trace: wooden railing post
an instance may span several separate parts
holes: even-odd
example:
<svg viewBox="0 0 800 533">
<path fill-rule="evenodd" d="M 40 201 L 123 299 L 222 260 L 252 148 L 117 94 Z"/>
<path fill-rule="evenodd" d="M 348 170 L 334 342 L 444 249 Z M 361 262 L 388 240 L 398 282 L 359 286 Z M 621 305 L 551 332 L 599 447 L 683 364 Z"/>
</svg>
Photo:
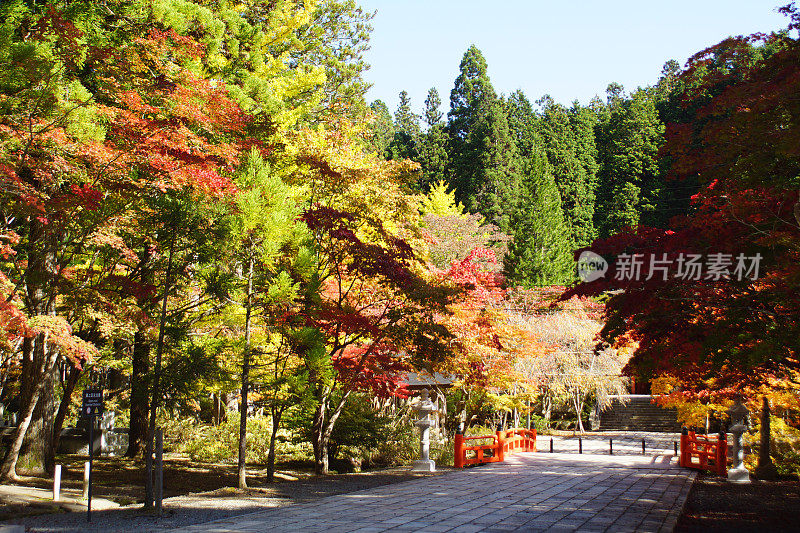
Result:
<svg viewBox="0 0 800 533">
<path fill-rule="evenodd" d="M 679 463 L 681 467 L 706 470 L 725 477 L 727 473 L 727 437 L 725 431 L 721 430 L 716 438 L 707 435 L 698 435 L 684 427 L 682 431 L 680 445 L 680 459 Z"/>
<path fill-rule="evenodd" d="M 496 452 L 499 461 L 502 462 L 505 460 L 505 456 L 504 447 L 505 442 L 504 433 L 502 429 L 502 425 L 498 424 L 496 436 L 497 440 L 496 446 L 497 446 Z"/>
<path fill-rule="evenodd" d="M 457 430 L 455 437 L 454 444 L 454 464 L 455 468 L 464 468 L 465 456 L 466 452 L 464 449 L 463 423 L 460 423 Z"/>
</svg>

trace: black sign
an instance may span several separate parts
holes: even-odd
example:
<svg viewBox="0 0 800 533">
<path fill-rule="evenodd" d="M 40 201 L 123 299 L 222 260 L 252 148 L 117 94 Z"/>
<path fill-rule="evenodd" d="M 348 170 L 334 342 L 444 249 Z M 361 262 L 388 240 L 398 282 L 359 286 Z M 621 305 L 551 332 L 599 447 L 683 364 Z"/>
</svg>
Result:
<svg viewBox="0 0 800 533">
<path fill-rule="evenodd" d="M 88 416 L 93 417 L 103 412 L 103 391 L 100 389 L 83 389 L 81 412 L 82 416 Z"/>
</svg>

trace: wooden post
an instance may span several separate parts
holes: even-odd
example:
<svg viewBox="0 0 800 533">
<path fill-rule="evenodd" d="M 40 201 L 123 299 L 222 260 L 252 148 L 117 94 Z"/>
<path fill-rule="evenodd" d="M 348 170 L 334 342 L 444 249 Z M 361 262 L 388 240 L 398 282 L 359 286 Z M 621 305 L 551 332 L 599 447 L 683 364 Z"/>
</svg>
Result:
<svg viewBox="0 0 800 533">
<path fill-rule="evenodd" d="M 454 464 L 455 468 L 463 468 L 465 459 L 464 441 L 463 428 L 463 424 L 460 423 L 455 436 L 454 447 Z"/>
<path fill-rule="evenodd" d="M 609 441 L 609 454 L 612 455 L 613 455 L 613 439 L 610 438 Z"/>
<path fill-rule="evenodd" d="M 582 439 L 583 438 L 579 437 L 579 454 L 582 454 Z"/>
<path fill-rule="evenodd" d="M 645 439 L 643 437 L 641 442 L 642 444 L 642 454 L 645 455 L 646 453 L 645 443 Z"/>
<path fill-rule="evenodd" d="M 54 471 L 53 494 L 53 501 L 59 501 L 60 499 L 61 471 L 61 465 L 56 463 Z"/>
<path fill-rule="evenodd" d="M 553 443 L 553 439 L 551 436 L 550 443 L 550 453 L 553 453 L 554 449 Z"/>
</svg>

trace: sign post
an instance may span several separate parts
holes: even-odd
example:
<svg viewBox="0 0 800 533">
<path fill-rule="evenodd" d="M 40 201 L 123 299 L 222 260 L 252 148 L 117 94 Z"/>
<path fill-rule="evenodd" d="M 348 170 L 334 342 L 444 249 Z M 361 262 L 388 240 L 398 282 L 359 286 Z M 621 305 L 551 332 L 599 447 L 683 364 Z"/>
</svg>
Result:
<svg viewBox="0 0 800 533">
<path fill-rule="evenodd" d="M 95 417 L 103 412 L 103 391 L 100 389 L 84 389 L 82 396 L 81 414 L 89 419 L 88 445 L 89 459 L 88 487 L 87 500 L 87 521 L 91 523 L 92 478 L 93 462 L 94 428 Z"/>
</svg>

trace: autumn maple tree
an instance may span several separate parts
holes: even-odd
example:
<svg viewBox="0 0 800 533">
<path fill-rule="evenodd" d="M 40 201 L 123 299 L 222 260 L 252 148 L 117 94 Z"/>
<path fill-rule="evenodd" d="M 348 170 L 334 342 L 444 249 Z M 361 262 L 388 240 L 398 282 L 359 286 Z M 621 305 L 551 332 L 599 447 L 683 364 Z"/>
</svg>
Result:
<svg viewBox="0 0 800 533">
<path fill-rule="evenodd" d="M 225 172 L 237 163 L 235 141 L 244 123 L 238 105 L 228 98 L 224 89 L 191 73 L 174 60 L 199 56 L 203 47 L 192 39 L 151 26 L 142 31 L 130 29 L 125 44 L 110 43 L 111 33 L 85 33 L 71 17 L 51 4 L 32 13 L 17 2 L 5 7 L 3 64 L 0 178 L 3 182 L 5 232 L 17 242 L 5 257 L 9 291 L 5 298 L 9 303 L 18 302 L 30 328 L 22 338 L 22 420 L 14 436 L 14 444 L 3 465 L 2 476 L 13 477 L 17 455 L 26 434 L 39 455 L 33 462 L 52 467 L 52 390 L 55 364 L 59 357 L 76 357 L 79 365 L 93 357 L 91 348 L 79 353 L 59 347 L 65 343 L 79 343 L 68 321 L 77 314 L 67 306 L 72 302 L 62 296 L 74 286 L 84 290 L 86 281 L 99 288 L 94 264 L 84 259 L 94 250 L 114 250 L 117 256 L 110 265 L 136 258 L 115 230 L 127 210 L 149 191 L 163 194 L 170 190 L 191 189 L 198 194 L 223 195 L 233 187 Z M 10 38 L 18 24 L 32 28 L 20 38 Z M 100 270 L 118 279 L 120 272 L 111 266 Z M 92 304 L 103 307 L 107 297 Z"/>
<path fill-rule="evenodd" d="M 728 39 L 695 55 L 678 78 L 684 118 L 668 125 L 663 156 L 671 163 L 672 178 L 698 184 L 689 215 L 674 219 L 669 230 L 641 227 L 630 229 L 593 245 L 591 249 L 617 262 L 604 279 L 580 285 L 572 293 L 595 294 L 615 290 L 608 304 L 608 322 L 602 333 L 608 341 L 637 346 L 627 371 L 640 379 L 671 375 L 676 381 L 672 394 L 701 399 L 723 398 L 766 387 L 796 387 L 800 301 L 799 275 L 800 207 L 798 188 L 800 169 L 800 106 L 798 102 L 800 41 L 790 35 L 800 24 L 800 16 L 793 6 L 782 9 L 792 20 L 787 32 Z M 688 273 L 688 258 L 703 258 L 705 271 Z M 630 275 L 632 260 L 642 260 L 641 275 Z M 672 263 L 674 270 L 667 275 L 657 267 Z"/>
</svg>

